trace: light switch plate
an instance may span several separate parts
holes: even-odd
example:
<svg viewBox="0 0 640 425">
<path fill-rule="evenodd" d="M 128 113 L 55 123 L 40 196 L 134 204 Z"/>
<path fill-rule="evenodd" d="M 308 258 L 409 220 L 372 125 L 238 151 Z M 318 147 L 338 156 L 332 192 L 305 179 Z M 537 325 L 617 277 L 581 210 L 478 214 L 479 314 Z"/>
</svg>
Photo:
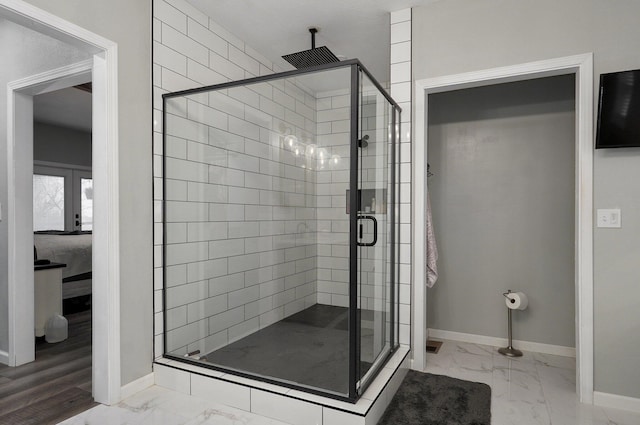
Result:
<svg viewBox="0 0 640 425">
<path fill-rule="evenodd" d="M 620 209 L 597 209 L 597 227 L 602 228 L 621 228 L 621 213 Z"/>
</svg>

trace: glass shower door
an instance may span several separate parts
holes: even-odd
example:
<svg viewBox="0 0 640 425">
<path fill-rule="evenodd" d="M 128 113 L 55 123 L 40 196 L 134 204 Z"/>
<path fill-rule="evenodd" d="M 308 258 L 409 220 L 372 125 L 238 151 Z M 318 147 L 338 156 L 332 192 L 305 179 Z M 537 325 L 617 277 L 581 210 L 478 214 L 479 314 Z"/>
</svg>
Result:
<svg viewBox="0 0 640 425">
<path fill-rule="evenodd" d="M 391 204 L 390 175 L 391 165 L 390 161 L 391 137 L 391 106 L 375 84 L 365 74 L 360 72 L 358 163 L 358 187 L 360 195 L 360 206 L 358 214 L 358 322 L 360 343 L 359 358 L 359 394 L 365 389 L 370 377 L 375 376 L 375 372 L 383 363 L 392 346 L 391 337 L 391 257 L 390 253 L 391 237 L 390 215 L 387 206 Z"/>
</svg>

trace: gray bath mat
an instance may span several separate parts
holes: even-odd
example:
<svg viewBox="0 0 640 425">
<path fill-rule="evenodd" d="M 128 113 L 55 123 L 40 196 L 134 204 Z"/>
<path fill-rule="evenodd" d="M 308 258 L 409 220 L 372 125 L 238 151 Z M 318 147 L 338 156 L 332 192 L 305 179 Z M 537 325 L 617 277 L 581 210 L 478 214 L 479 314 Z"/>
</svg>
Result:
<svg viewBox="0 0 640 425">
<path fill-rule="evenodd" d="M 461 380 L 445 376 L 418 372 L 410 370 L 384 414 L 378 425 L 490 425 L 491 388 L 485 384 Z"/>
</svg>

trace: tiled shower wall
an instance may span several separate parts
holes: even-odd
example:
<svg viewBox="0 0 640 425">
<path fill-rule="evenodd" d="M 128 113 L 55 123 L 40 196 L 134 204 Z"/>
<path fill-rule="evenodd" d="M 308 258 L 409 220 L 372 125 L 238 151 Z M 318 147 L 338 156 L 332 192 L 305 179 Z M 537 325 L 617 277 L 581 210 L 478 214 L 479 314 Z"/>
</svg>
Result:
<svg viewBox="0 0 640 425">
<path fill-rule="evenodd" d="M 346 191 L 349 187 L 350 149 L 350 90 L 345 89 L 337 91 L 317 93 L 318 125 L 317 123 L 318 144 L 329 150 L 331 154 L 341 156 L 339 162 L 328 169 L 318 171 L 318 214 L 318 304 L 348 307 L 349 271 L 349 217 L 346 212 Z"/>
<path fill-rule="evenodd" d="M 316 99 L 302 88 L 288 80 L 173 99 L 168 102 L 167 141 L 167 211 L 167 349 L 177 355 L 197 350 L 205 353 L 314 304 L 316 300 L 317 250 L 315 228 L 316 201 L 315 172 L 301 167 L 301 160 L 282 147 L 283 134 L 294 133 L 301 139 L 316 137 Z M 163 93 L 267 74 L 275 71 L 272 64 L 191 6 L 180 0 L 154 0 L 154 58 L 155 136 L 154 140 L 155 230 L 156 355 L 162 354 L 162 227 L 161 223 L 162 171 L 161 97 Z"/>
<path fill-rule="evenodd" d="M 334 152 L 346 149 L 341 167 L 326 173 L 308 171 L 299 179 L 290 176 L 266 174 L 275 192 L 290 192 L 277 184 L 297 186 L 296 193 L 304 196 L 305 205 L 259 205 L 251 194 L 266 195 L 268 188 L 253 187 L 263 170 L 265 157 L 255 170 L 235 169 L 227 164 L 227 173 L 235 171 L 244 173 L 244 184 L 227 185 L 227 198 L 233 192 L 242 199 L 252 199 L 247 203 L 241 202 L 223 208 L 220 202 L 200 202 L 205 193 L 211 193 L 213 185 L 224 186 L 210 179 L 212 169 L 222 173 L 225 166 L 192 160 L 210 148 L 209 139 L 183 140 L 170 145 L 179 152 L 166 152 L 176 160 L 207 164 L 207 182 L 201 176 L 191 181 L 177 179 L 176 185 L 187 185 L 186 200 L 175 200 L 176 211 L 184 204 L 183 214 L 207 217 L 203 222 L 186 220 L 172 223 L 186 231 L 178 230 L 176 243 L 185 244 L 186 251 L 203 263 L 220 265 L 219 250 L 225 240 L 213 238 L 212 243 L 197 240 L 202 225 L 213 216 L 220 218 L 220 213 L 243 210 L 243 220 L 252 223 L 247 227 L 238 224 L 240 215 L 215 226 L 217 231 L 238 236 L 229 248 L 235 247 L 232 257 L 248 256 L 247 260 L 270 257 L 270 261 L 283 261 L 243 271 L 231 266 L 227 257 L 227 274 L 190 282 L 188 269 L 186 278 L 171 280 L 182 303 L 168 310 L 170 326 L 180 327 L 200 343 L 190 346 L 177 339 L 172 345 L 178 352 L 209 349 L 221 343 L 218 319 L 212 328 L 207 314 L 212 313 L 235 329 L 226 335 L 232 339 L 268 323 L 315 302 L 345 306 L 346 292 L 348 221 L 345 212 L 345 189 L 348 185 L 348 144 L 340 147 L 341 132 L 348 136 L 348 115 L 343 117 L 347 92 L 322 94 L 313 102 L 308 96 L 296 100 L 311 110 L 317 107 L 317 124 L 308 116 L 301 125 L 300 114 L 289 101 L 279 103 L 258 91 L 258 98 L 273 101 L 276 109 L 284 108 L 284 119 L 272 111 L 267 111 L 272 117 L 272 133 L 264 125 L 258 138 L 237 134 L 247 146 L 259 147 L 257 143 L 273 147 L 275 138 L 288 131 L 277 123 L 284 120 L 286 128 L 311 134 L 316 130 L 319 140 L 324 136 L 334 137 Z M 154 151 L 155 355 L 163 354 L 162 275 L 162 99 L 162 93 L 213 84 L 281 71 L 268 60 L 183 0 L 154 0 Z M 406 143 L 400 148 L 403 167 L 400 216 L 402 229 L 400 258 L 401 343 L 409 344 L 409 310 L 410 300 L 409 269 L 409 171 L 410 145 Z M 218 293 L 224 286 L 222 281 L 230 274 L 247 286 L 237 290 L 235 295 Z M 284 242 L 287 238 L 303 244 L 316 240 L 305 248 L 304 258 Z M 406 22 L 407 10 L 392 14 L 392 43 L 394 36 L 393 26 Z M 410 96 L 408 101 L 402 100 L 404 134 L 410 126 L 406 122 L 410 114 Z M 271 270 L 271 280 L 252 285 L 263 267 Z M 273 266 L 290 262 L 299 264 L 306 260 L 303 270 L 285 266 L 275 273 Z M 195 98 L 186 104 L 197 110 L 213 104 Z M 257 158 L 255 154 L 227 149 L 227 160 L 238 153 Z M 392 81 L 398 81 L 398 68 L 392 65 Z M 404 66 L 408 62 L 396 54 L 397 65 Z M 405 46 L 406 40 L 392 47 L 392 61 L 397 46 Z M 269 208 L 275 223 L 260 218 L 269 217 Z M 285 91 L 282 87 L 272 88 L 273 93 Z M 280 252 L 264 251 L 270 245 Z M 307 269 L 315 260 L 318 269 Z M 311 217 L 315 201 L 317 217 Z M 220 295 L 226 295 L 226 308 L 221 300 Z M 260 101 L 252 107 L 260 111 Z M 244 252 L 240 252 L 240 239 L 244 245 Z M 206 210 L 195 204 L 208 204 Z M 189 232 L 197 239 L 189 241 Z M 191 278 L 205 277 L 192 273 Z M 299 222 L 305 222 L 300 232 Z M 299 189 L 304 180 L 305 190 Z M 175 274 L 184 277 L 184 271 Z M 294 233 L 306 234 L 292 237 Z M 331 107 L 326 103 L 330 97 Z M 315 293 L 316 277 L 318 289 Z"/>
<path fill-rule="evenodd" d="M 397 159 L 398 165 L 400 193 L 398 199 L 399 241 L 399 340 L 401 344 L 410 345 L 411 311 L 412 296 L 411 283 L 411 248 L 412 244 L 411 223 L 411 148 L 412 138 L 411 127 L 412 105 L 412 82 L 411 67 L 412 41 L 411 16 L 412 12 L 410 8 L 391 13 L 391 95 L 402 109 L 401 124 L 401 135 Z"/>
<path fill-rule="evenodd" d="M 346 209 L 347 191 L 349 187 L 350 135 L 350 98 L 348 90 L 318 93 L 318 144 L 331 149 L 331 153 L 341 155 L 341 165 L 318 171 L 318 245 L 318 303 L 348 307 L 349 271 L 349 216 Z M 391 176 L 383 172 L 383 168 L 390 166 L 386 161 L 391 157 L 380 150 L 387 147 L 388 124 L 390 120 L 388 104 L 375 87 L 363 90 L 361 131 L 369 136 L 368 147 L 359 150 L 362 171 L 360 180 L 362 189 L 376 191 L 377 205 L 375 212 L 368 212 L 377 217 L 379 242 L 375 247 L 359 247 L 362 259 L 359 263 L 360 277 L 360 288 L 359 307 L 368 310 L 381 310 L 383 297 L 381 292 L 383 273 L 381 267 L 375 260 L 383 258 L 383 252 L 386 248 L 386 203 L 383 195 Z M 363 219 L 365 229 L 363 241 L 371 241 L 373 236 L 372 222 Z"/>
<path fill-rule="evenodd" d="M 361 126 L 361 135 L 369 137 L 367 146 L 360 148 L 362 173 L 360 187 L 375 198 L 375 202 L 367 196 L 363 196 L 363 204 L 364 214 L 376 217 L 378 225 L 376 245 L 360 247 L 360 280 L 359 297 L 362 309 L 378 312 L 389 312 L 390 292 L 390 238 L 388 222 L 390 216 L 387 201 L 391 194 L 391 174 L 392 170 L 389 134 L 392 116 L 392 110 L 383 95 L 374 87 L 364 87 L 362 95 Z M 373 238 L 373 228 L 371 220 L 361 220 L 364 230 L 363 242 L 371 242 Z"/>
<path fill-rule="evenodd" d="M 281 132 L 271 130 L 282 128 L 297 134 L 310 133 L 292 123 L 315 129 L 315 99 L 288 81 L 276 81 L 174 98 L 167 101 L 165 190 L 167 227 L 166 278 L 167 350 L 179 354 L 194 351 L 209 352 L 314 304 L 316 297 L 315 184 L 315 172 L 302 166 L 301 158 L 283 148 Z"/>
</svg>

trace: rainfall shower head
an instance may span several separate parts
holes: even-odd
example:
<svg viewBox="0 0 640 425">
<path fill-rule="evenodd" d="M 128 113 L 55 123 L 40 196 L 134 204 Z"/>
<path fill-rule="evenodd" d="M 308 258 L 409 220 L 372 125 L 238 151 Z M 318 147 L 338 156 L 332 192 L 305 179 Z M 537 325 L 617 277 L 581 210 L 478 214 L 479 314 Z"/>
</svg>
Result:
<svg viewBox="0 0 640 425">
<path fill-rule="evenodd" d="M 340 61 L 325 45 L 317 48 L 315 46 L 315 35 L 319 30 L 316 28 L 310 28 L 309 31 L 311 33 L 312 49 L 307 50 L 282 56 L 282 57 L 298 69 L 321 65 Z"/>
</svg>

